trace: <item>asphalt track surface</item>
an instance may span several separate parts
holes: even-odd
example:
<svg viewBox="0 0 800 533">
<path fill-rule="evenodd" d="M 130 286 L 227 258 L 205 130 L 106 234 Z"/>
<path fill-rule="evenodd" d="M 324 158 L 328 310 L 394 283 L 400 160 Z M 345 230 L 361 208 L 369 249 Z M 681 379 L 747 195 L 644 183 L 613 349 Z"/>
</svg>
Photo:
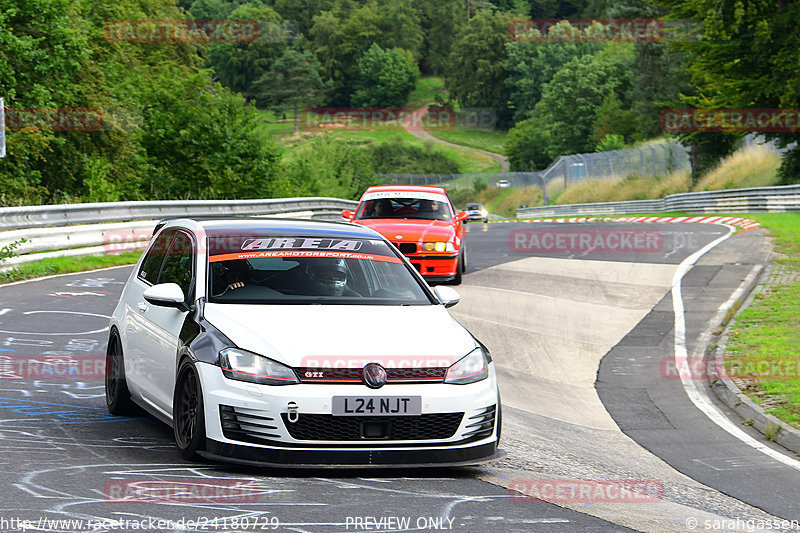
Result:
<svg viewBox="0 0 800 533">
<path fill-rule="evenodd" d="M 438 531 L 627 531 L 624 526 L 567 507 L 520 497 L 486 478 L 519 467 L 505 460 L 499 470 L 492 466 L 419 470 L 296 470 L 262 469 L 183 461 L 175 449 L 170 428 L 147 416 L 124 418 L 109 416 L 105 407 L 102 377 L 108 318 L 131 268 L 121 267 L 0 287 L 0 391 L 1 489 L 0 531 L 33 531 Z M 647 318 L 607 355 L 600 367 L 597 388 L 612 417 L 626 434 L 691 478 L 782 518 L 799 518 L 798 505 L 792 497 L 800 483 L 798 472 L 769 460 L 722 432 L 691 405 L 675 382 L 652 381 L 652 362 L 671 349 L 668 295 Z M 662 234 L 660 251 L 545 250 L 541 256 L 593 260 L 676 264 L 726 231 L 717 225 L 651 225 Z M 488 268 L 538 254 L 535 250 L 513 250 L 512 232 L 530 230 L 530 224 L 468 224 L 469 257 L 465 284 Z M 699 293 L 696 312 L 687 296 L 687 323 L 692 339 L 703 329 L 717 300 L 726 298 L 740 282 L 739 271 L 723 276 L 698 267 L 687 276 L 686 294 Z M 503 413 L 508 426 L 522 428 L 528 441 L 558 434 L 559 422 L 509 408 Z M 168 487 L 159 501 L 124 501 L 127 487 L 136 486 Z M 77 377 L 44 372 L 37 362 L 73 359 L 80 363 Z M 618 371 L 625 350 L 634 349 L 653 356 L 636 367 L 635 375 Z M 221 494 L 210 502 L 184 495 L 172 496 L 177 485 L 194 492 L 206 485 L 213 486 Z M 737 511 L 698 503 L 696 507 L 731 517 Z M 721 286 L 714 295 L 702 293 L 713 279 Z M 592 224 L 592 230 L 618 230 L 622 225 Z M 565 471 L 571 458 L 563 457 Z M 56 523 L 71 519 L 85 522 Z M 754 241 L 763 238 L 751 231 Z"/>
</svg>

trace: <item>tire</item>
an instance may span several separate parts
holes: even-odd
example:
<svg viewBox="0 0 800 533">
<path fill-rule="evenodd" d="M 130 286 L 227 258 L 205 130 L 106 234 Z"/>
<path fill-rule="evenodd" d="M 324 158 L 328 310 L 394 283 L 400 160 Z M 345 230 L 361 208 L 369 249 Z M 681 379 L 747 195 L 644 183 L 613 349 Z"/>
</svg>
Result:
<svg viewBox="0 0 800 533">
<path fill-rule="evenodd" d="M 497 437 L 497 445 L 499 446 L 502 430 L 502 405 L 499 398 L 500 398 L 498 393 L 498 414 Z"/>
<path fill-rule="evenodd" d="M 462 274 L 464 270 L 464 255 L 463 250 L 459 256 L 459 258 L 456 267 L 456 273 L 454 277 L 449 284 L 456 285 L 460 285 L 462 281 Z"/>
<path fill-rule="evenodd" d="M 188 359 L 184 359 L 179 368 L 173 399 L 173 422 L 174 434 L 177 447 L 183 458 L 187 460 L 196 461 L 201 459 L 198 452 L 204 450 L 206 439 L 204 419 L 204 409 L 202 389 L 198 374 L 192 362 Z"/>
<path fill-rule="evenodd" d="M 110 414 L 120 416 L 134 415 L 138 413 L 138 408 L 132 401 L 125 376 L 124 359 L 120 340 L 117 332 L 113 331 L 110 336 L 107 349 L 106 360 L 105 393 L 107 408 Z"/>
</svg>

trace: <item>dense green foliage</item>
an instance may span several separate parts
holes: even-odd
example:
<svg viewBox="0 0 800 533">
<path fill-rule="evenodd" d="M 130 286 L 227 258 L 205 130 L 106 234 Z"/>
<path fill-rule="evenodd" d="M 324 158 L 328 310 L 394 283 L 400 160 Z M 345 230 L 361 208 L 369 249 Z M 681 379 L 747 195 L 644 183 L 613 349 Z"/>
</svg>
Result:
<svg viewBox="0 0 800 533">
<path fill-rule="evenodd" d="M 104 24 L 114 20 L 183 18 L 179 9 L 169 0 L 102 2 L 83 0 L 7 0 L 0 11 L 0 92 L 6 99 L 6 107 L 17 110 L 33 108 L 96 108 L 102 115 L 102 126 L 85 131 L 55 131 L 46 125 L 32 123 L 8 132 L 8 156 L 0 161 L 0 189 L 6 204 L 70 200 L 113 201 L 122 199 L 247 197 L 280 194 L 273 181 L 278 154 L 272 143 L 257 134 L 257 113 L 252 107 L 245 107 L 243 97 L 212 81 L 210 73 L 202 69 L 203 45 L 188 43 L 131 43 L 105 39 Z"/>
<path fill-rule="evenodd" d="M 380 173 L 395 174 L 419 174 L 423 173 L 442 174 L 454 174 L 459 172 L 458 164 L 443 154 L 432 150 L 432 143 L 426 143 L 424 148 L 403 143 L 397 140 L 393 140 L 385 143 L 372 145 L 370 150 L 375 170 Z"/>
<path fill-rule="evenodd" d="M 66 201 L 107 201 L 160 198 L 213 198 L 316 194 L 352 196 L 377 179 L 375 173 L 448 172 L 458 165 L 434 149 L 326 139 L 324 131 L 304 138 L 300 120 L 295 122 L 296 139 L 283 148 L 276 145 L 274 124 L 266 124 L 256 107 L 299 116 L 306 107 L 405 107 L 419 75 L 443 75 L 446 91 L 435 95 L 441 105 L 489 111 L 499 129 L 508 129 L 505 150 L 513 170 L 541 169 L 562 154 L 621 148 L 663 136 L 660 114 L 666 108 L 800 108 L 800 4 L 764 0 L 743 3 L 732 0 L 624 0 L 612 3 L 599 0 L 412 0 L 22 0 L 5 0 L 0 7 L 0 93 L 11 111 L 63 108 L 96 111 L 102 118 L 100 127 L 65 132 L 30 117 L 8 129 L 8 156 L 0 161 L 0 205 Z M 679 30 L 653 42 L 605 42 L 588 39 L 553 39 L 557 32 L 576 30 L 566 20 L 533 39 L 512 38 L 510 21 L 525 18 L 657 18 L 674 20 Z M 259 28 L 256 38 L 207 42 L 139 42 L 109 37 L 109 23 L 146 19 L 250 20 Z M 695 178 L 737 147 L 742 132 L 692 133 L 677 136 L 690 148 Z M 794 147 L 783 156 L 781 174 L 784 183 L 800 181 L 800 149 Z M 799 133 L 769 133 L 785 146 L 800 139 Z"/>
<path fill-rule="evenodd" d="M 405 104 L 419 77 L 419 71 L 413 56 L 408 52 L 400 48 L 386 50 L 374 43 L 366 53 L 359 60 L 357 68 L 358 77 L 355 83 L 355 91 L 352 97 L 352 101 L 355 106 L 368 108 L 381 107 L 400 107 Z"/>
</svg>

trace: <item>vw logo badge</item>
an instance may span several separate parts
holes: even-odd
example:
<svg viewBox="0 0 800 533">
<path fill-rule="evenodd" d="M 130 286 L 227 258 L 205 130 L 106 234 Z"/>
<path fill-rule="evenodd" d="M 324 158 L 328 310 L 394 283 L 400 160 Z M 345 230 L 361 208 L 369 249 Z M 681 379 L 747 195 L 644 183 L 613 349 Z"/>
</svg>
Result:
<svg viewBox="0 0 800 533">
<path fill-rule="evenodd" d="M 378 363 L 368 363 L 363 369 L 363 382 L 369 387 L 375 389 L 382 387 L 387 382 L 387 374 L 385 369 Z"/>
</svg>

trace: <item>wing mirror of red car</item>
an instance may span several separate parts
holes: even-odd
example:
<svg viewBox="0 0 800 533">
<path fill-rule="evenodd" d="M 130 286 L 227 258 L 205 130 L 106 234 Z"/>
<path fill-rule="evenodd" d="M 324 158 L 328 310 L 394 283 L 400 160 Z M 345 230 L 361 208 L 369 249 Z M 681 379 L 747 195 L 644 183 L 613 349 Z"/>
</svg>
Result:
<svg viewBox="0 0 800 533">
<path fill-rule="evenodd" d="M 457 222 L 461 222 L 466 220 L 470 217 L 469 216 L 468 212 L 464 211 L 460 211 L 462 212 L 457 213 L 455 217 L 455 221 Z"/>
<path fill-rule="evenodd" d="M 343 210 L 341 214 L 343 218 L 347 219 L 352 221 L 354 217 L 354 213 L 350 210 Z"/>
</svg>

